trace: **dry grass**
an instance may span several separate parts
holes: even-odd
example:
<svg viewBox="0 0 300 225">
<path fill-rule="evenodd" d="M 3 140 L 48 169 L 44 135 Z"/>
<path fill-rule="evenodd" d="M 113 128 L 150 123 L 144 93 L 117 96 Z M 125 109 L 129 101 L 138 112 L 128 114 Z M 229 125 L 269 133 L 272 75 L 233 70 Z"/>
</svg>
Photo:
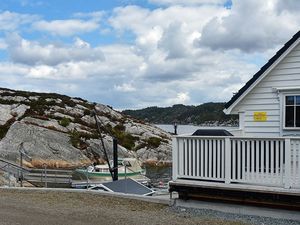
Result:
<svg viewBox="0 0 300 225">
<path fill-rule="evenodd" d="M 71 163 L 67 161 L 61 160 L 53 160 L 35 159 L 31 159 L 33 160 L 29 162 L 27 161 L 23 161 L 24 166 L 31 168 L 43 168 L 46 166 L 47 168 L 54 169 L 60 168 L 63 169 L 69 169 L 81 167 L 92 164 L 90 160 L 83 160 L 76 162 Z"/>
<path fill-rule="evenodd" d="M 163 167 L 167 167 L 172 166 L 172 162 L 163 161 L 153 160 L 147 160 L 142 164 L 148 166 Z"/>
</svg>

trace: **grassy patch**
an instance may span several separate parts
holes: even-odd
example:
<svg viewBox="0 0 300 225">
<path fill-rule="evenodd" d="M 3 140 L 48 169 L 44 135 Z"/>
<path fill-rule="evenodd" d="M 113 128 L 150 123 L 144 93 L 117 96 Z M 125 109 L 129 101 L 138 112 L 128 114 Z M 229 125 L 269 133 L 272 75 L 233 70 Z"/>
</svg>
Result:
<svg viewBox="0 0 300 225">
<path fill-rule="evenodd" d="M 162 139 L 157 137 L 151 137 L 146 140 L 148 148 L 149 147 L 156 148 L 160 146 Z"/>
<path fill-rule="evenodd" d="M 85 141 L 85 140 L 92 139 L 98 139 L 99 137 L 99 135 L 95 133 L 90 134 L 73 130 L 73 131 L 69 133 L 70 139 L 70 143 L 76 148 L 81 149 L 85 149 L 89 146 L 88 145 Z"/>
<path fill-rule="evenodd" d="M 62 118 L 59 122 L 60 125 L 64 127 L 67 127 L 71 122 L 72 121 L 68 118 L 64 117 L 65 118 Z"/>
</svg>

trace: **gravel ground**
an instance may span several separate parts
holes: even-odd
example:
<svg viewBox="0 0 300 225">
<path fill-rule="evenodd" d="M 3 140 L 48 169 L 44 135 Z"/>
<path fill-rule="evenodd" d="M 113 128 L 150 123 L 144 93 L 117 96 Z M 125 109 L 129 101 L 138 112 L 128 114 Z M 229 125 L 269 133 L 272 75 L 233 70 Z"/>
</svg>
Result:
<svg viewBox="0 0 300 225">
<path fill-rule="evenodd" d="M 299 221 L 288 220 L 284 219 L 278 219 L 266 217 L 257 216 L 241 215 L 234 214 L 228 213 L 224 213 L 219 211 L 202 209 L 197 209 L 178 207 L 171 207 L 170 211 L 177 212 L 183 214 L 185 214 L 192 217 L 195 216 L 205 218 L 216 219 L 227 220 L 238 221 L 242 222 L 246 224 L 265 225 L 300 225 Z"/>
<path fill-rule="evenodd" d="M 0 225 L 41 225 L 45 224 L 50 225 L 78 225 L 91 224 L 95 225 L 100 224 L 118 225 L 125 224 L 135 225 L 160 224 L 176 225 L 183 224 L 220 225 L 270 224 L 275 225 L 291 225 L 300 224 L 293 221 L 280 220 L 276 220 L 268 218 L 244 216 L 240 216 L 222 213 L 210 210 L 204 210 L 190 209 L 175 207 L 169 207 L 165 205 L 129 199 L 101 195 L 92 193 L 74 192 L 60 192 L 37 190 L 0 189 Z"/>
</svg>

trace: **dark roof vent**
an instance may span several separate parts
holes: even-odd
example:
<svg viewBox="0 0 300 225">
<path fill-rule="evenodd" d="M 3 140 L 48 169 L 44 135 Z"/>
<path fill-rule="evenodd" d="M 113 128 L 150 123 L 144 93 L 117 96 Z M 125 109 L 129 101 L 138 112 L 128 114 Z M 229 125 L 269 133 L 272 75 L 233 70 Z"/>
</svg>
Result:
<svg viewBox="0 0 300 225">
<path fill-rule="evenodd" d="M 192 135 L 193 136 L 234 136 L 231 133 L 226 130 L 222 129 L 199 129 L 195 131 Z"/>
</svg>

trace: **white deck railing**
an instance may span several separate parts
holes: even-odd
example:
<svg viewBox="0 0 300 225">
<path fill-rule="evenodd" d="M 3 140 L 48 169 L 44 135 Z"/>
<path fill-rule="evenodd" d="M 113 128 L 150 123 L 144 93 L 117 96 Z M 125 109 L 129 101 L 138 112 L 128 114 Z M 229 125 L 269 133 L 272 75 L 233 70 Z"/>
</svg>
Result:
<svg viewBox="0 0 300 225">
<path fill-rule="evenodd" d="M 182 179 L 191 179 L 197 181 L 206 181 L 218 182 L 228 184 L 243 184 L 252 185 L 269 186 L 300 189 L 300 167 L 299 163 L 300 155 L 300 138 L 259 138 L 237 137 L 215 137 L 193 136 L 177 136 L 173 141 L 173 180 Z"/>
</svg>

